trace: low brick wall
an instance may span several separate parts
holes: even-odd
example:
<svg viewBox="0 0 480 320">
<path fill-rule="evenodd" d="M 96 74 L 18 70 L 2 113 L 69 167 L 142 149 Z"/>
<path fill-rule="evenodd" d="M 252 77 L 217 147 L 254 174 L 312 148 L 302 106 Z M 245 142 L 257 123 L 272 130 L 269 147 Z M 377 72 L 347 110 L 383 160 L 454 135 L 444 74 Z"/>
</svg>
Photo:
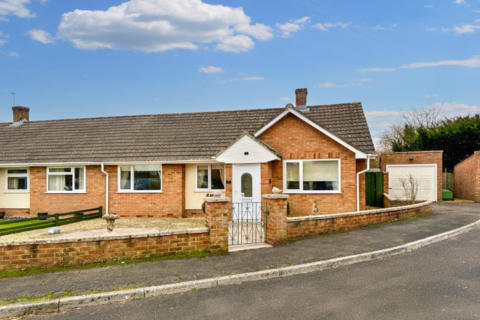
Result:
<svg viewBox="0 0 480 320">
<path fill-rule="evenodd" d="M 0 212 L 5 212 L 5 216 L 8 217 L 30 217 L 30 209 L 12 209 L 6 208 L 4 209 L 0 208 Z"/>
<path fill-rule="evenodd" d="M 67 239 L 41 240 L 26 242 L 0 243 L 0 270 L 17 270 L 31 268 L 39 268 L 57 266 L 69 266 L 129 259 L 137 259 L 186 253 L 206 250 L 210 248 L 209 228 L 202 228 L 176 232 L 161 232 L 156 234 L 132 236 L 111 236 L 99 238 L 77 239 Z"/>
<path fill-rule="evenodd" d="M 316 235 L 335 231 L 352 229 L 368 225 L 394 221 L 400 219 L 408 218 L 413 216 L 430 212 L 433 210 L 431 200 L 417 204 L 390 208 L 338 214 L 287 218 L 287 237 L 290 239 L 305 236 Z"/>
<path fill-rule="evenodd" d="M 454 168 L 455 180 L 455 197 L 462 199 L 468 200 L 472 200 L 476 202 L 480 202 L 480 151 L 475 151 L 474 154 L 456 165 Z"/>
</svg>

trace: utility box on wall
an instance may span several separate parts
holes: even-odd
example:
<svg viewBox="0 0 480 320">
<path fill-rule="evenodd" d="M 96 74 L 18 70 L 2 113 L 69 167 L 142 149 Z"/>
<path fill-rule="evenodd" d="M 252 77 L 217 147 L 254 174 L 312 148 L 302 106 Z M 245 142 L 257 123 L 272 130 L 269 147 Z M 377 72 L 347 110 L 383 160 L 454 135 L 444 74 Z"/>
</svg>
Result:
<svg viewBox="0 0 480 320">
<path fill-rule="evenodd" d="M 376 207 L 381 208 L 384 206 L 383 202 L 384 180 L 384 176 L 383 172 L 366 172 L 366 205 L 372 207 Z"/>
</svg>

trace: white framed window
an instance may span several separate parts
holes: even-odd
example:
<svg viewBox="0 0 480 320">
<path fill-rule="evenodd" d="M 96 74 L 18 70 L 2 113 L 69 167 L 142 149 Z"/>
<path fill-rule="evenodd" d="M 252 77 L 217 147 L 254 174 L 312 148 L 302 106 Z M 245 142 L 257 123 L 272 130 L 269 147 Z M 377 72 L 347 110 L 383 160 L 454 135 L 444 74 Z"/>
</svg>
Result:
<svg viewBox="0 0 480 320">
<path fill-rule="evenodd" d="M 224 164 L 198 164 L 196 167 L 196 180 L 195 191 L 201 192 L 205 192 L 218 190 L 223 191 L 225 190 L 225 168 Z"/>
<path fill-rule="evenodd" d="M 86 167 L 48 167 L 47 170 L 47 193 L 86 193 Z"/>
<path fill-rule="evenodd" d="M 29 168 L 13 168 L 11 169 L 6 169 L 6 180 L 5 193 L 29 193 Z"/>
<path fill-rule="evenodd" d="M 118 193 L 130 193 L 134 192 L 143 193 L 162 193 L 162 165 L 133 165 L 129 166 L 118 166 Z"/>
<path fill-rule="evenodd" d="M 341 193 L 341 159 L 315 159 L 313 160 L 284 160 L 284 193 Z"/>
</svg>

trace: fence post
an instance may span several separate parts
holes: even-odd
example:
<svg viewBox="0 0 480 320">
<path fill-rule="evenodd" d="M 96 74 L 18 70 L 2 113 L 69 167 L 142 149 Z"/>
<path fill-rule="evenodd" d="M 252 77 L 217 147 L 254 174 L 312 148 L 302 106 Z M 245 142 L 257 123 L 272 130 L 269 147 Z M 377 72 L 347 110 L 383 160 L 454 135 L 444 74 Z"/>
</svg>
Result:
<svg viewBox="0 0 480 320">
<path fill-rule="evenodd" d="M 58 226 L 59 224 L 59 214 L 57 213 L 55 213 L 55 226 Z"/>
</svg>

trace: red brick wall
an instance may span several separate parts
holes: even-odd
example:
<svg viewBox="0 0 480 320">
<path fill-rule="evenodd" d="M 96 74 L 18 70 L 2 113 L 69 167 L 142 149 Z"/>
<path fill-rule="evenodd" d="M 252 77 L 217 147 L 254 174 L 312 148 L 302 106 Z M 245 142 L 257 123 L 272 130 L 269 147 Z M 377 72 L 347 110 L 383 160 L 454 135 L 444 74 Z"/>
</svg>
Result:
<svg viewBox="0 0 480 320">
<path fill-rule="evenodd" d="M 443 179 L 442 170 L 443 172 L 443 151 L 421 151 L 419 152 L 403 152 L 384 154 L 381 157 L 381 169 L 384 173 L 386 170 L 386 165 L 416 164 L 437 164 L 437 195 L 438 201 L 442 201 Z M 413 160 L 408 160 L 413 157 Z"/>
<path fill-rule="evenodd" d="M 185 166 L 181 164 L 163 164 L 162 183 L 163 193 L 118 193 L 118 177 L 117 166 L 106 166 L 105 170 L 109 175 L 109 211 L 123 217 L 136 218 L 145 218 L 149 217 L 162 218 L 168 217 L 181 218 L 184 210 L 185 200 Z M 101 171 L 101 166 L 87 166 L 86 194 L 46 194 L 46 167 L 31 168 L 31 178 L 30 193 L 31 203 L 30 214 L 35 217 L 38 212 L 60 213 L 103 206 L 105 207 L 105 176 Z"/>
<path fill-rule="evenodd" d="M 5 217 L 29 217 L 30 215 L 30 209 L 12 209 L 6 208 L 4 209 L 0 208 L 0 212 L 5 212 Z"/>
<path fill-rule="evenodd" d="M 162 256 L 208 250 L 209 248 L 209 233 L 201 233 L 199 234 L 187 234 L 164 236 L 139 238 L 120 240 L 108 240 L 43 244 L 0 246 L 0 270 L 14 270 L 30 268 L 37 268 L 57 266 L 66 266 L 81 265 L 90 263 L 114 261 L 128 259 L 140 259 L 158 256 Z"/>
<path fill-rule="evenodd" d="M 433 210 L 431 202 L 424 202 L 424 203 L 411 206 L 400 207 L 376 210 L 365 211 L 358 214 L 341 217 L 335 217 L 323 219 L 315 219 L 304 221 L 292 221 L 292 219 L 288 219 L 287 227 L 288 235 L 288 239 L 299 238 L 297 237 L 316 235 L 341 230 L 348 230 L 368 225 L 394 221 L 400 219 L 405 219 L 417 215 L 429 213 Z"/>
<path fill-rule="evenodd" d="M 341 184 L 342 194 L 292 194 L 289 200 L 291 213 L 290 216 L 302 216 L 311 214 L 313 200 L 317 200 L 319 210 L 319 214 L 326 214 L 356 211 L 356 177 L 357 165 L 354 153 L 336 142 L 319 131 L 293 115 L 288 115 L 265 132 L 261 134 L 259 138 L 265 142 L 281 154 L 284 160 L 295 159 L 341 159 Z M 272 161 L 272 185 L 268 186 L 269 191 L 264 180 L 262 184 L 262 192 L 269 194 L 274 186 L 280 189 L 284 189 L 283 184 L 283 161 Z M 262 168 L 262 174 L 269 170 Z"/>
<path fill-rule="evenodd" d="M 468 200 L 472 200 L 476 202 L 480 202 L 480 151 L 476 151 L 473 155 L 462 162 L 458 164 L 454 167 L 455 181 L 455 197 Z"/>
<path fill-rule="evenodd" d="M 80 194 L 50 194 L 46 193 L 47 189 L 47 180 L 46 167 L 32 167 L 30 170 L 30 216 L 37 216 L 37 212 L 47 212 L 50 214 L 60 213 L 93 208 L 100 206 L 105 206 L 105 175 L 101 173 L 100 166 L 86 166 L 86 193 Z"/>
</svg>

